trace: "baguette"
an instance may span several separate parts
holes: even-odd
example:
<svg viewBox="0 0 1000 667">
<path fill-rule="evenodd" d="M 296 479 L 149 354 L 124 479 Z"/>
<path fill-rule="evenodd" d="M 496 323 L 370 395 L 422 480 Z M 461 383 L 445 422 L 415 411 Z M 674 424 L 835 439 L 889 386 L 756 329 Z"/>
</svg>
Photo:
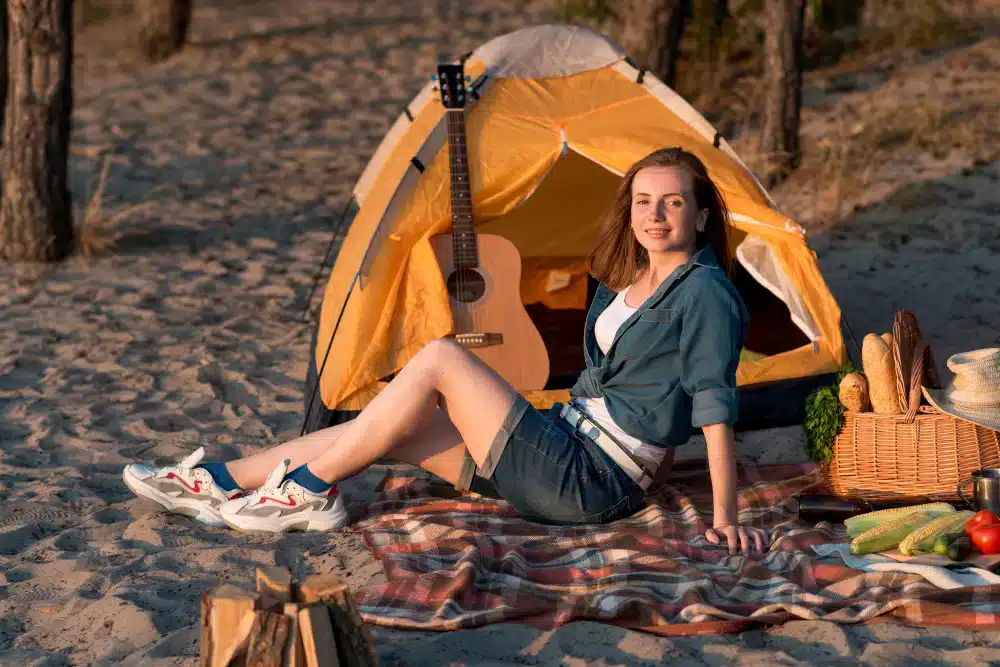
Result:
<svg viewBox="0 0 1000 667">
<path fill-rule="evenodd" d="M 874 412 L 884 414 L 901 414 L 895 375 L 892 350 L 883 337 L 870 333 L 863 339 L 862 350 L 862 360 L 864 373 L 867 378 L 870 401 Z"/>
</svg>

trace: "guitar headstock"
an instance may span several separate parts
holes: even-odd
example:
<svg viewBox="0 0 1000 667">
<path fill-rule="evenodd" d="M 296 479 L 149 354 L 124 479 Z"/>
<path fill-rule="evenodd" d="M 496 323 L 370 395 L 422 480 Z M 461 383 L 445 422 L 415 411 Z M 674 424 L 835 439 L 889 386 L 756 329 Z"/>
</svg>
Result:
<svg viewBox="0 0 1000 667">
<path fill-rule="evenodd" d="M 431 80 L 439 84 L 433 89 L 440 92 L 440 99 L 445 109 L 463 109 L 466 101 L 466 94 L 473 89 L 469 84 L 471 78 L 464 75 L 464 66 L 460 64 L 439 64 L 437 77 L 432 76 Z"/>
</svg>

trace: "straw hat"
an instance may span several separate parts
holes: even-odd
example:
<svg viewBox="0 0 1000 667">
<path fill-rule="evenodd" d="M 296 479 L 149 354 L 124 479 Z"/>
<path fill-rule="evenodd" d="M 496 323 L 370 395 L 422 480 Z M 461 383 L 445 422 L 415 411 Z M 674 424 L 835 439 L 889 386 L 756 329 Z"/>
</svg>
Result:
<svg viewBox="0 0 1000 667">
<path fill-rule="evenodd" d="M 951 355 L 946 365 L 956 375 L 950 385 L 942 390 L 928 389 L 925 385 L 922 389 L 925 398 L 940 411 L 989 429 L 1000 431 L 1000 348 L 988 348 Z"/>
</svg>

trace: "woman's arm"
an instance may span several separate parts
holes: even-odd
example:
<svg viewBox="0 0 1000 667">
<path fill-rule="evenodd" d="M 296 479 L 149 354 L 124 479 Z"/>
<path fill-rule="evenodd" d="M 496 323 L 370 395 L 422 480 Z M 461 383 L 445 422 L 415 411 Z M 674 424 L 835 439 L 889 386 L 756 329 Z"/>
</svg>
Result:
<svg viewBox="0 0 1000 667">
<path fill-rule="evenodd" d="M 769 540 L 768 534 L 764 530 L 738 525 L 737 488 L 737 478 L 734 437 L 732 428 L 725 424 L 704 425 L 703 430 L 706 438 L 710 472 L 713 492 L 713 527 L 706 532 L 706 538 L 714 544 L 719 544 L 721 535 L 726 538 L 731 555 L 735 553 L 737 546 L 744 553 L 749 553 L 751 545 L 755 546 L 758 552 L 762 553 Z"/>
<path fill-rule="evenodd" d="M 735 525 L 737 521 L 736 469 L 734 435 L 732 430 L 724 424 L 715 424 L 703 427 L 706 442 L 713 493 L 713 527 L 729 524 Z"/>
</svg>

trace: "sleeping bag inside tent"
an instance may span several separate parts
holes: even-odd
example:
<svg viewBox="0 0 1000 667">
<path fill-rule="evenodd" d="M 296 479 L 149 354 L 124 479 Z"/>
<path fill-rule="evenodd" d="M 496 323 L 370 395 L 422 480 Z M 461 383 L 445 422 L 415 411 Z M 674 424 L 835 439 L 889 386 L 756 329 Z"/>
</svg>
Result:
<svg viewBox="0 0 1000 667">
<path fill-rule="evenodd" d="M 731 243 L 737 260 L 733 280 L 749 308 L 751 323 L 737 378 L 740 389 L 740 428 L 776 423 L 801 414 L 806 392 L 841 367 L 848 358 L 841 333 L 841 312 L 822 276 L 802 228 L 782 213 L 728 144 L 693 107 L 649 73 L 636 68 L 617 47 L 595 32 L 576 26 L 536 26 L 502 36 L 483 45 L 463 61 L 472 88 L 463 110 L 474 233 L 500 236 L 515 246 L 521 262 L 520 300 L 544 342 L 550 369 L 543 386 L 521 391 L 538 409 L 569 400 L 568 391 L 583 367 L 583 325 L 594 285 L 586 270 L 598 226 L 611 205 L 619 179 L 633 163 L 661 147 L 680 146 L 698 156 L 722 191 L 731 214 Z M 434 250 L 436 235 L 452 233 L 448 113 L 430 80 L 400 115 L 372 157 L 352 192 L 357 208 L 341 244 L 325 288 L 309 364 L 306 405 L 318 380 L 318 391 L 306 414 L 307 432 L 352 418 L 430 340 L 455 334 L 455 321 L 442 264 Z"/>
</svg>

